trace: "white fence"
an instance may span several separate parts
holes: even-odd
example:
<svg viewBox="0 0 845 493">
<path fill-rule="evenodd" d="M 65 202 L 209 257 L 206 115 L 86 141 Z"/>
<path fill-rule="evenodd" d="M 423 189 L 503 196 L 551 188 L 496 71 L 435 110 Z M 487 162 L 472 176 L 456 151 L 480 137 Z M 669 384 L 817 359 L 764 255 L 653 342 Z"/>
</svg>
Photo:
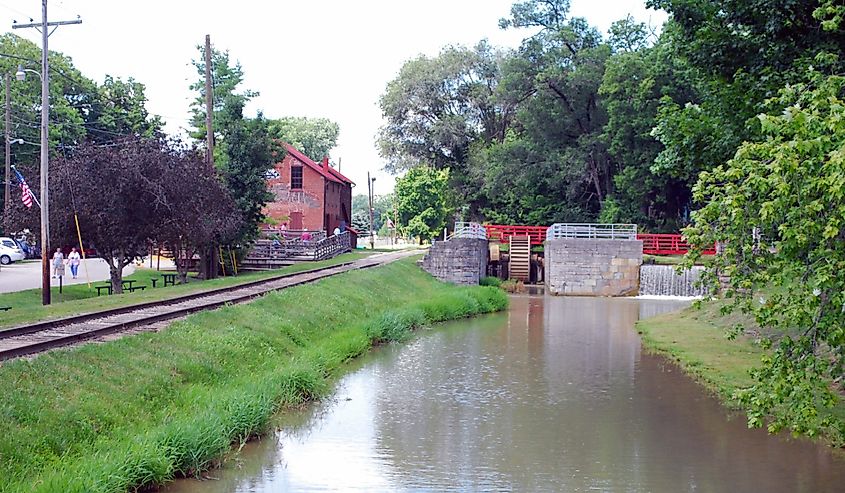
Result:
<svg viewBox="0 0 845 493">
<path fill-rule="evenodd" d="M 637 236 L 637 226 L 634 224 L 602 224 L 580 223 L 556 223 L 548 228 L 547 232 L 546 239 L 567 238 L 590 239 L 605 239 L 628 240 L 635 240 Z"/>
<path fill-rule="evenodd" d="M 470 238 L 487 240 L 487 233 L 485 228 L 479 224 L 474 222 L 456 222 L 453 233 L 447 239 L 458 238 Z"/>
</svg>

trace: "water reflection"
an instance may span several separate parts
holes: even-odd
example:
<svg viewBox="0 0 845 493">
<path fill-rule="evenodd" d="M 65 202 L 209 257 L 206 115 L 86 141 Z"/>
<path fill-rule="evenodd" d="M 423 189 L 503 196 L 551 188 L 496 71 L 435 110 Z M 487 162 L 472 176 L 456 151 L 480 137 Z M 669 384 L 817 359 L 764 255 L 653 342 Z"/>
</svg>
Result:
<svg viewBox="0 0 845 493">
<path fill-rule="evenodd" d="M 677 308 L 678 302 L 526 296 L 514 297 L 509 313 L 449 324 L 406 345 L 385 347 L 368 358 L 361 368 L 344 378 L 333 401 L 315 408 L 302 426 L 290 426 L 274 437 L 248 447 L 238 462 L 215 474 L 221 481 L 182 481 L 169 491 L 244 492 L 309 491 L 638 491 L 663 492 L 694 491 L 838 491 L 845 482 L 845 462 L 834 460 L 824 448 L 768 436 L 761 430 L 746 430 L 743 418 L 731 419 L 722 408 L 663 359 L 642 353 L 633 325 L 639 316 Z"/>
</svg>

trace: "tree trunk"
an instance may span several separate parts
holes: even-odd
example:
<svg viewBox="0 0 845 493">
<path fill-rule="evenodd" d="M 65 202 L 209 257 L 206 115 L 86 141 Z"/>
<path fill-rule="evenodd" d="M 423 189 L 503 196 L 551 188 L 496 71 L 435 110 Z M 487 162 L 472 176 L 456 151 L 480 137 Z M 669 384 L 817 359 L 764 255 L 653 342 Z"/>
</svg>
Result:
<svg viewBox="0 0 845 493">
<path fill-rule="evenodd" d="M 217 278 L 217 263 L 215 253 L 215 248 L 213 246 L 200 249 L 200 276 L 205 280 Z"/>
<path fill-rule="evenodd" d="M 122 294 L 122 270 L 125 265 L 124 261 L 125 257 L 124 253 L 120 252 L 117 257 L 110 257 L 107 261 L 109 265 L 110 273 L 110 280 L 112 287 L 112 292 L 115 294 Z"/>
<path fill-rule="evenodd" d="M 187 283 L 188 275 L 188 269 L 189 261 L 192 256 L 193 255 L 188 253 L 188 248 L 181 242 L 177 242 L 174 254 L 174 263 L 176 267 L 180 283 L 181 284 Z"/>
</svg>

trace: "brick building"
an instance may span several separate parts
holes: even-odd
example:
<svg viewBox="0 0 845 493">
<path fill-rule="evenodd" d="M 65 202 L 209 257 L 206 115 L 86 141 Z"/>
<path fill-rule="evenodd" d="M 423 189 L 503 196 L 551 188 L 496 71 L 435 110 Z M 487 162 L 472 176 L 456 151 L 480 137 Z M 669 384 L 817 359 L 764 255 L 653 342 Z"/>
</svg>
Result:
<svg viewBox="0 0 845 493">
<path fill-rule="evenodd" d="M 286 155 L 268 174 L 268 187 L 274 199 L 266 205 L 264 213 L 287 226 L 289 230 L 325 231 L 327 235 L 331 235 L 335 227 L 348 227 L 351 223 L 351 189 L 354 183 L 329 165 L 326 157 L 318 164 L 290 145 L 285 143 Z"/>
</svg>

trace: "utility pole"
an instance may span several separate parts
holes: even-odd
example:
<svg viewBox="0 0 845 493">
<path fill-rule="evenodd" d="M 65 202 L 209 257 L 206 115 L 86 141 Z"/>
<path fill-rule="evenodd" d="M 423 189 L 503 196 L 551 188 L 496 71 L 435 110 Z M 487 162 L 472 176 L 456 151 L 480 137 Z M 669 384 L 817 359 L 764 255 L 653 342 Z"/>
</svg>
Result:
<svg viewBox="0 0 845 493">
<path fill-rule="evenodd" d="M 211 46 L 210 35 L 205 35 L 205 93 L 206 115 L 207 143 L 207 163 L 210 169 L 214 169 L 214 145 L 213 122 L 213 99 L 212 50 Z M 205 279 L 211 279 L 216 277 L 217 269 L 217 264 L 215 258 L 215 249 L 212 245 L 208 250 L 205 255 L 201 255 Z"/>
<path fill-rule="evenodd" d="M 205 40 L 205 90 L 207 139 L 207 158 L 209 167 L 213 168 L 214 164 L 213 149 L 214 151 L 214 143 L 212 123 L 213 109 L 213 94 L 212 71 L 211 67 L 212 61 L 210 35 L 206 35 Z"/>
<path fill-rule="evenodd" d="M 42 284 L 42 305 L 49 305 L 51 301 L 50 282 L 49 255 L 49 195 L 48 191 L 49 149 L 48 133 L 49 123 L 49 57 L 48 39 L 52 31 L 47 32 L 49 27 L 53 26 L 55 30 L 59 25 L 81 24 L 81 20 L 62 21 L 48 22 L 47 8 L 48 0 L 42 0 L 42 23 L 18 24 L 13 24 L 13 29 L 33 27 L 41 31 L 42 39 L 42 69 L 41 73 L 42 87 L 41 140 L 40 159 L 40 184 L 41 212 L 40 222 L 41 236 Z"/>
<path fill-rule="evenodd" d="M 370 178 L 370 174 L 369 171 L 367 176 L 368 188 L 368 197 L 369 209 L 370 231 L 370 243 L 371 249 L 374 249 L 374 221 L 373 198 L 373 179 Z"/>
<path fill-rule="evenodd" d="M 8 227 L 8 216 L 10 208 L 10 185 L 11 179 L 10 175 L 11 171 L 10 167 L 11 163 L 10 150 L 11 150 L 10 133 L 10 115 L 11 111 L 10 98 L 10 84 L 11 78 L 9 73 L 6 73 L 4 81 L 5 93 L 5 176 L 4 217 L 4 229 L 6 234 L 9 234 Z"/>
</svg>

